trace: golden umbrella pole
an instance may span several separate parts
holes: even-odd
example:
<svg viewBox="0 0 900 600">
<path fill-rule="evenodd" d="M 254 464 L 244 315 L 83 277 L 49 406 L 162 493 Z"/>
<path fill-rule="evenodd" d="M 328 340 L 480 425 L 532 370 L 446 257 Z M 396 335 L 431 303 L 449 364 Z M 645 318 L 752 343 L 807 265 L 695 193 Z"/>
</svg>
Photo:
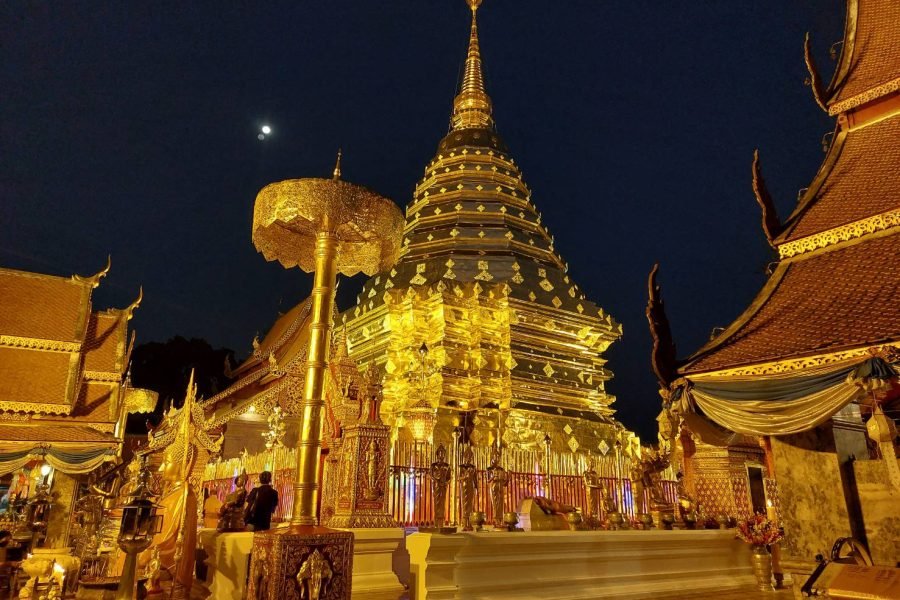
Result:
<svg viewBox="0 0 900 600">
<path fill-rule="evenodd" d="M 294 500 L 290 526 L 256 533 L 254 539 L 248 597 L 269 600 L 295 597 L 299 586 L 300 596 L 312 600 L 350 598 L 352 574 L 353 533 L 318 526 L 318 495 L 326 368 L 331 341 L 332 311 L 337 273 L 352 275 L 361 271 L 370 276 L 391 267 L 399 255 L 404 216 L 393 202 L 366 189 L 340 180 L 340 154 L 332 179 L 293 179 L 270 184 L 258 193 L 254 209 L 253 242 L 267 260 L 277 260 L 288 268 L 296 266 L 307 272 L 314 272 L 308 354 L 302 398 L 299 408 L 293 400 L 285 408 L 288 415 L 302 418 L 300 439 L 298 445 Z"/>
<path fill-rule="evenodd" d="M 322 410 L 324 406 L 324 381 L 330 343 L 331 317 L 336 280 L 336 253 L 337 241 L 334 235 L 327 229 L 318 233 L 316 238 L 314 286 L 311 295 L 311 319 L 308 358 L 304 391 L 300 437 L 298 444 L 296 476 L 294 486 L 295 491 L 291 524 L 300 525 L 318 525 L 318 504 L 321 448 Z"/>
</svg>

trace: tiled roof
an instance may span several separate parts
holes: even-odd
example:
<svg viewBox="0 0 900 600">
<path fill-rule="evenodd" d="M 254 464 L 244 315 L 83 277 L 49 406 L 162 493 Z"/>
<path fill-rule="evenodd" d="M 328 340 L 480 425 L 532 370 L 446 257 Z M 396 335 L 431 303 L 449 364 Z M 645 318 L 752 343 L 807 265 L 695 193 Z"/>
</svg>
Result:
<svg viewBox="0 0 900 600">
<path fill-rule="evenodd" d="M 72 279 L 0 268 L 0 335 L 79 343 L 83 338 L 90 305 L 91 286 Z"/>
<path fill-rule="evenodd" d="M 32 403 L 58 406 L 59 410 L 53 411 L 68 413 L 75 390 L 75 380 L 78 375 L 77 363 L 72 367 L 73 358 L 77 361 L 77 355 L 67 352 L 53 352 L 0 346 L 0 403 Z"/>
<path fill-rule="evenodd" d="M 281 360 L 284 348 L 287 343 L 308 319 L 310 303 L 308 299 L 300 302 L 284 314 L 278 317 L 264 337 L 259 343 L 259 347 L 238 367 L 234 371 L 234 375 L 241 376 L 252 371 L 261 364 L 267 363 L 269 354 L 274 352 L 277 359 Z"/>
<path fill-rule="evenodd" d="M 100 432 L 89 427 L 55 423 L 27 424 L 5 423 L 0 420 L 0 442 L 33 442 L 37 443 L 48 442 L 74 442 L 117 443 L 112 434 Z"/>
<path fill-rule="evenodd" d="M 900 115 L 885 120 L 848 133 L 840 150 L 839 156 L 815 195 L 790 218 L 788 229 L 779 241 L 791 241 L 885 212 L 900 207 Z"/>
<path fill-rule="evenodd" d="M 95 313 L 91 315 L 84 344 L 85 355 L 84 364 L 84 370 L 116 373 L 122 370 L 121 360 L 125 352 L 127 325 L 127 319 L 121 311 L 114 310 L 101 313 Z"/>
<path fill-rule="evenodd" d="M 713 371 L 794 357 L 809 356 L 900 340 L 900 234 L 874 238 L 836 250 L 818 253 L 808 259 L 782 262 L 752 305 L 731 327 L 688 360 L 680 371 L 687 374 Z"/>
<path fill-rule="evenodd" d="M 71 418 L 78 420 L 94 422 L 108 422 L 114 419 L 112 412 L 113 406 L 119 391 L 119 383 L 101 382 L 83 382 L 79 389 L 78 399 L 71 414 Z"/>
<path fill-rule="evenodd" d="M 848 0 L 850 10 L 856 4 L 857 10 L 855 33 L 851 38 L 845 33 L 845 44 L 852 38 L 852 48 L 842 49 L 841 61 L 848 61 L 846 74 L 840 81 L 835 81 L 836 93 L 830 100 L 829 105 L 848 100 L 900 77 L 900 14 L 900 3 L 895 0 Z M 839 65 L 837 73 L 841 73 L 843 65 Z M 852 21 L 848 20 L 848 27 L 853 27 Z"/>
</svg>

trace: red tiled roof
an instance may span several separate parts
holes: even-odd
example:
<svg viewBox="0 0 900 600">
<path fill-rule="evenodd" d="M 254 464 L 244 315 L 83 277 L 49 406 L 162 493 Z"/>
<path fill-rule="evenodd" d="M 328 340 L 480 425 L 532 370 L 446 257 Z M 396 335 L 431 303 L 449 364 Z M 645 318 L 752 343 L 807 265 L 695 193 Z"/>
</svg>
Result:
<svg viewBox="0 0 900 600">
<path fill-rule="evenodd" d="M 0 346 L 0 403 L 30 403 L 59 406 L 58 411 L 53 407 L 54 412 L 69 412 L 75 391 L 75 380 L 78 375 L 77 363 L 73 368 L 71 361 L 77 358 L 77 354 L 66 352 L 53 352 L 21 348 Z"/>
<path fill-rule="evenodd" d="M 829 104 L 845 101 L 895 79 L 900 78 L 900 3 L 896 0 L 848 0 L 848 17 L 850 16 L 854 4 L 857 5 L 855 32 L 851 38 L 849 29 L 854 23 L 848 18 L 848 29 L 845 33 L 845 44 L 849 45 L 848 40 L 852 38 L 852 47 L 842 49 L 841 62 L 848 61 L 846 75 L 835 83 L 834 96 L 830 99 Z M 841 73 L 843 64 L 839 64 L 837 74 Z"/>
<path fill-rule="evenodd" d="M 90 306 L 91 286 L 72 279 L 0 268 L 0 335 L 34 338 L 66 342 L 82 342 Z"/>
<path fill-rule="evenodd" d="M 900 115 L 885 120 L 848 133 L 840 149 L 840 154 L 812 199 L 798 209 L 788 220 L 788 227 L 778 242 L 791 241 L 885 212 L 900 207 Z"/>
<path fill-rule="evenodd" d="M 679 371 L 686 374 L 713 371 L 795 357 L 812 355 L 900 340 L 900 233 L 871 239 L 839 249 L 818 253 L 806 259 L 782 262 L 749 309 L 728 329 L 689 359 Z"/>
<path fill-rule="evenodd" d="M 85 371 L 93 371 L 117 373 L 122 371 L 121 359 L 124 355 L 126 342 L 127 320 L 124 314 L 120 311 L 110 311 L 91 315 L 84 344 L 85 355 L 84 366 Z"/>
<path fill-rule="evenodd" d="M 113 408 L 119 392 L 119 383 L 97 382 L 83 382 L 79 390 L 78 399 L 70 417 L 76 420 L 95 422 L 109 422 L 114 420 Z"/>
</svg>

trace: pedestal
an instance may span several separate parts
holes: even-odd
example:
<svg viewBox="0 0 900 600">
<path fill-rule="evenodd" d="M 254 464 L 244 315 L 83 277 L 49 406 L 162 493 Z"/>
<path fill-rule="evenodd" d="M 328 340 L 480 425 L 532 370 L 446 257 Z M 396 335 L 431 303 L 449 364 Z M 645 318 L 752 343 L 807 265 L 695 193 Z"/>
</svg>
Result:
<svg viewBox="0 0 900 600">
<path fill-rule="evenodd" d="M 209 592 L 209 598 L 217 600 L 243 600 L 246 596 L 250 557 L 254 534 L 249 532 L 233 533 L 221 533 L 213 529 L 201 529 L 198 535 L 201 545 L 206 552 L 207 575 L 202 584 Z"/>
<path fill-rule="evenodd" d="M 404 540 L 404 531 L 400 528 L 377 528 L 373 529 L 355 529 L 349 530 L 353 535 L 353 558 L 352 587 L 354 594 L 376 592 L 400 594 L 405 588 L 395 572 L 394 563 L 395 555 L 402 552 L 401 560 L 408 564 L 408 557 L 401 547 Z"/>
<path fill-rule="evenodd" d="M 353 533 L 316 526 L 293 526 L 254 533 L 249 585 L 247 597 L 262 600 L 349 600 L 351 596 L 353 564 Z"/>
<path fill-rule="evenodd" d="M 419 600 L 478 598 L 482 600 L 531 600 L 554 598 L 593 600 L 603 598 L 649 598 L 671 594 L 680 594 L 700 598 L 712 592 L 755 584 L 747 545 L 735 539 L 731 531 L 654 531 L 557 532 L 553 531 L 461 533 L 451 536 L 416 533 L 406 538 L 411 564 L 411 596 Z"/>
</svg>

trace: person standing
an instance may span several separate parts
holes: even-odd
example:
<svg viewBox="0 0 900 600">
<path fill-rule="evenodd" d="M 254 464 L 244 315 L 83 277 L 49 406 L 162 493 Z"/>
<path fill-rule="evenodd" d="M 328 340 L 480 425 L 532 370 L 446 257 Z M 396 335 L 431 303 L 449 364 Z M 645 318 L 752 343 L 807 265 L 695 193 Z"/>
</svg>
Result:
<svg viewBox="0 0 900 600">
<path fill-rule="evenodd" d="M 247 505 L 245 516 L 245 521 L 248 531 L 263 531 L 271 528 L 271 518 L 278 505 L 278 492 L 271 486 L 272 474 L 268 471 L 263 471 L 260 475 L 260 485 L 252 490 L 246 498 Z"/>
</svg>

